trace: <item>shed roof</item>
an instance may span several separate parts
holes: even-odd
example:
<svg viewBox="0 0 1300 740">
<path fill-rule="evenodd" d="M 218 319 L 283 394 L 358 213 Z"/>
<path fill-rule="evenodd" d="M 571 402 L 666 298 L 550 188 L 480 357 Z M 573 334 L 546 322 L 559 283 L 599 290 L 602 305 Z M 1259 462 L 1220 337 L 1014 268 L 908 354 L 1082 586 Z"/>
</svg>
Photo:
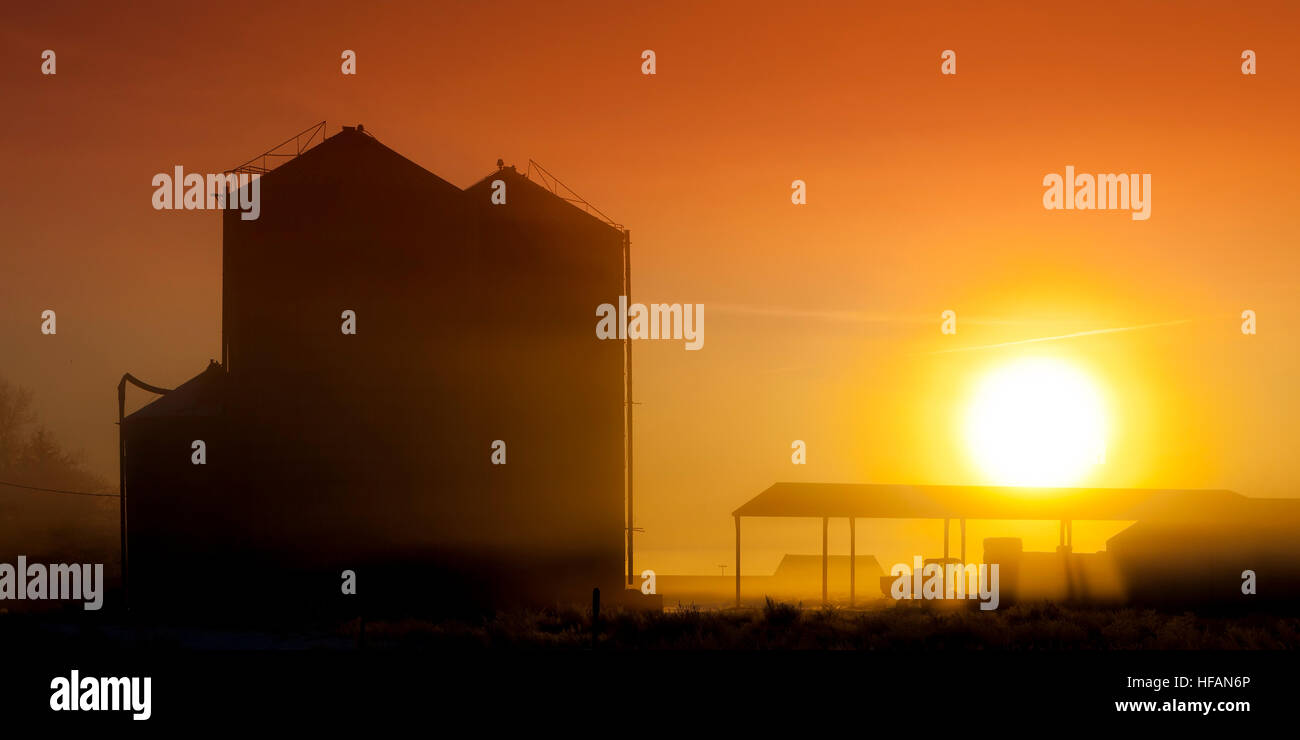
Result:
<svg viewBox="0 0 1300 740">
<path fill-rule="evenodd" d="M 1300 512 L 1300 499 L 1252 499 L 1228 490 L 1192 490 L 1088 488 L 1041 488 L 875 484 L 837 484 L 778 482 L 734 511 L 733 516 L 758 517 L 838 517 L 932 519 L 952 518 L 1014 520 L 1124 520 L 1199 521 L 1252 518 Z"/>
</svg>

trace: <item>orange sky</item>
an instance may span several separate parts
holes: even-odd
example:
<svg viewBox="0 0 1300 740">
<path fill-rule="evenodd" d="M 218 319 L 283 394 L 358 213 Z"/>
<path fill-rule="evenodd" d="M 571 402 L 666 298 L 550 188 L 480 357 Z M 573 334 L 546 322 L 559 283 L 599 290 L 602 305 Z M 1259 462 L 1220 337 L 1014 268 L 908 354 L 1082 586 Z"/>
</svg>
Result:
<svg viewBox="0 0 1300 740">
<path fill-rule="evenodd" d="M 150 177 L 180 164 L 190 171 L 221 172 L 324 118 L 331 128 L 361 122 L 385 144 L 461 187 L 490 172 L 498 156 L 523 166 L 531 156 L 633 232 L 634 300 L 706 304 L 706 349 L 687 353 L 676 341 L 636 345 L 639 566 L 708 573 L 731 558 L 731 510 L 776 480 L 978 483 L 953 425 L 981 371 L 1032 351 L 1085 367 L 1111 402 L 1112 442 L 1090 485 L 1228 488 L 1256 496 L 1293 496 L 1298 482 L 1299 258 L 1294 230 L 1300 66 L 1295 3 L 1106 2 L 1074 4 L 930 3 L 910 9 L 867 3 L 307 3 L 266 9 L 262 3 L 21 5 L 0 24 L 0 146 L 9 171 L 0 183 L 0 374 L 35 391 L 43 419 L 107 479 L 116 480 L 115 384 L 124 370 L 163 386 L 183 382 L 219 354 L 220 222 L 213 212 L 152 211 Z M 1082 171 L 1152 173 L 1152 218 L 1141 223 L 1120 212 L 1044 211 L 1041 178 L 1070 164 Z M 786 550 L 816 551 L 817 523 L 752 528 L 745 563 L 767 569 Z M 978 352 L 931 354 L 934 350 L 1189 318 L 1178 326 Z M 872 524 L 858 549 L 892 561 L 912 552 Z M 1259 312 L 1259 335 L 1242 337 L 1237 317 L 1246 307 Z M 58 337 L 41 336 L 38 316 L 47 307 L 59 311 Z M 941 50 L 958 51 L 958 75 L 939 76 Z M 809 442 L 808 465 L 790 465 L 790 440 Z M 959 335 L 940 335 L 939 313 L 958 311 Z M 358 76 L 340 75 L 341 50 L 357 50 Z M 1240 75 L 1241 50 L 1258 52 L 1259 75 Z M 808 206 L 790 205 L 790 181 L 808 182 Z M 58 75 L 39 74 L 41 50 L 58 52 Z M 657 51 L 658 75 L 640 75 L 641 50 Z"/>
</svg>

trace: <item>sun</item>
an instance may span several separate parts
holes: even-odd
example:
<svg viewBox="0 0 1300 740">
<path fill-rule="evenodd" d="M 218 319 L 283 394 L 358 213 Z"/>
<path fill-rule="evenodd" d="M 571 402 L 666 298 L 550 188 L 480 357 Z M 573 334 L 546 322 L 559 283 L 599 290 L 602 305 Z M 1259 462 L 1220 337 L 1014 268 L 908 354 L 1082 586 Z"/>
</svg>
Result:
<svg viewBox="0 0 1300 740">
<path fill-rule="evenodd" d="M 1104 457 L 1106 438 L 1106 416 L 1104 402 L 1096 387 L 1084 372 L 1062 360 L 1050 358 L 1024 358 L 993 370 L 978 385 L 966 415 L 965 432 L 969 454 L 992 484 L 1012 486 L 1051 487 L 1077 485 Z"/>
</svg>

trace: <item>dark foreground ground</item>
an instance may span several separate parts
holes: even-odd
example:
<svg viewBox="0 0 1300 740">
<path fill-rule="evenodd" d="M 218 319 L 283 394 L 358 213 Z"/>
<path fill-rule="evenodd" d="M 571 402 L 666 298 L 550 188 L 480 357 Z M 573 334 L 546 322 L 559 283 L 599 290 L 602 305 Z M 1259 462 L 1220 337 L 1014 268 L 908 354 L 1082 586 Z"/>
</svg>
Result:
<svg viewBox="0 0 1300 740">
<path fill-rule="evenodd" d="M 1300 646 L 1300 618 L 1259 615 L 1206 617 L 1149 610 L 1069 608 L 1050 604 L 1017 605 L 998 611 L 944 610 L 910 606 L 857 611 L 838 609 L 800 609 L 789 604 L 772 603 L 760 610 L 708 611 L 684 609 L 663 613 L 617 613 L 606 615 L 595 627 L 595 649 L 622 650 L 857 650 L 875 651 L 1004 650 L 1284 650 Z M 590 649 L 594 643 L 590 613 L 573 610 L 541 610 L 500 615 L 479 621 L 435 623 L 412 620 L 370 622 L 365 627 L 365 645 L 380 649 L 492 648 L 497 649 Z"/>
<path fill-rule="evenodd" d="M 927 604 L 862 609 L 810 608 L 770 601 L 761 609 L 704 610 L 682 605 L 660 612 L 605 611 L 594 624 L 590 609 L 556 608 L 513 611 L 462 619 L 374 618 L 314 623 L 180 625 L 163 621 L 123 620 L 73 612 L 69 616 L 0 614 L 0 650 L 30 650 L 44 644 L 99 649 L 145 649 L 159 651 L 373 651 L 377 652 L 610 650 L 695 651 L 810 650 L 894 652 L 977 651 L 1293 650 L 1300 646 L 1300 616 L 1265 614 L 1205 615 L 1130 608 L 1075 607 L 1048 603 L 1019 604 L 996 610 L 937 608 Z"/>
<path fill-rule="evenodd" d="M 684 608 L 661 613 L 607 612 L 593 625 L 589 610 L 563 608 L 520 611 L 460 620 L 358 619 L 285 627 L 124 622 L 109 615 L 0 615 L 0 710 L 8 718 L 54 725 L 134 724 L 127 712 L 51 712 L 51 680 L 71 675 L 152 677 L 152 725 L 189 729 L 213 726 L 333 725 L 344 720 L 381 727 L 399 718 L 445 729 L 460 725 L 484 730 L 609 732 L 635 725 L 647 732 L 729 732 L 741 727 L 770 728 L 772 722 L 817 727 L 834 715 L 861 729 L 897 727 L 897 721 L 935 730 L 954 721 L 1021 737 L 1038 722 L 1156 727 L 1214 724 L 1228 730 L 1290 715 L 1296 693 L 1300 618 L 1287 615 L 1202 616 L 1154 611 L 1023 604 L 988 612 L 908 606 L 865 610 L 812 609 L 772 603 L 761 609 L 706 611 Z M 1170 686 L 1156 691 L 1133 679 L 1168 679 Z M 1156 702 L 1142 711 L 1116 708 L 1129 701 Z M 1187 706 L 1192 702 L 1216 702 L 1213 712 Z"/>
</svg>

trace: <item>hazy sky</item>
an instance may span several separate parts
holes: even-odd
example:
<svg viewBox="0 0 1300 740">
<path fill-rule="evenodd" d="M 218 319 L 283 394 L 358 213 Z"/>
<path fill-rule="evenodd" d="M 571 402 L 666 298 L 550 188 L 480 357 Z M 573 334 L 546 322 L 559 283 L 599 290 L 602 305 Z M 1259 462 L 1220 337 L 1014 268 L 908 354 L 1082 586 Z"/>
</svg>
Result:
<svg viewBox="0 0 1300 740">
<path fill-rule="evenodd" d="M 983 483 L 964 450 L 957 423 L 981 374 L 1025 354 L 1062 358 L 1087 372 L 1107 399 L 1111 434 L 1105 460 L 1087 485 L 1227 488 L 1258 496 L 1293 496 L 1298 482 L 1300 265 L 1295 223 L 1300 57 L 1295 3 L 1098 2 L 1037 8 L 1028 3 L 459 3 L 226 3 L 28 3 L 6 9 L 0 28 L 0 148 L 9 170 L 0 182 L 0 375 L 34 390 L 42 419 L 107 479 L 116 480 L 115 384 L 125 370 L 166 387 L 185 381 L 219 354 L 220 222 L 215 212 L 153 211 L 151 177 L 176 167 L 215 173 L 240 163 L 316 122 L 363 124 L 383 143 L 460 187 L 490 173 L 498 156 L 522 167 L 532 157 L 633 232 L 634 300 L 705 304 L 706 348 L 688 353 L 678 341 L 636 344 L 638 566 L 709 573 L 731 558 L 731 511 L 775 481 Z M 1151 219 L 1134 222 L 1125 211 L 1045 211 L 1042 178 L 1069 165 L 1081 172 L 1152 174 Z M 783 551 L 817 551 L 817 522 L 752 527 L 745 562 L 769 569 Z M 1180 320 L 1170 326 L 970 352 L 938 350 Z M 859 552 L 911 559 L 888 525 L 861 527 Z M 58 311 L 58 336 L 40 335 L 40 312 Z M 958 52 L 958 75 L 939 75 L 942 50 Z M 57 76 L 40 75 L 42 49 L 57 51 Z M 791 180 L 807 181 L 808 205 L 790 204 Z M 808 442 L 808 465 L 791 465 L 791 440 Z M 341 50 L 357 51 L 357 76 L 340 74 Z M 1258 335 L 1238 331 L 1244 308 L 1258 312 Z M 1240 74 L 1242 49 L 1258 53 L 1258 75 Z M 957 311 L 958 335 L 940 334 L 940 313 Z M 640 74 L 642 50 L 657 52 L 657 75 Z"/>
</svg>

